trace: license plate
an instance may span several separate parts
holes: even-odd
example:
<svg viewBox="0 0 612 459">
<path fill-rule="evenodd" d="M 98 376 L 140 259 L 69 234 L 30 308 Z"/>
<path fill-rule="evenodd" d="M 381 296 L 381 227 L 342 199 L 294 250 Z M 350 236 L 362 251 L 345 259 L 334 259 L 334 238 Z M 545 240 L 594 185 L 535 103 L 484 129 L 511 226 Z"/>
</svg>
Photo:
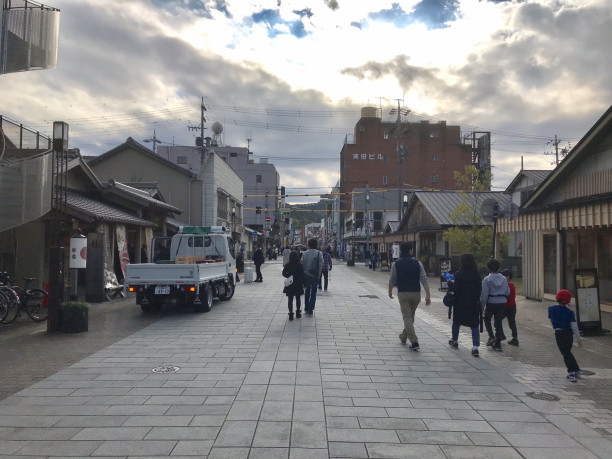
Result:
<svg viewBox="0 0 612 459">
<path fill-rule="evenodd" d="M 166 285 L 159 285 L 155 287 L 155 294 L 158 295 L 165 295 L 170 294 L 170 286 Z"/>
</svg>

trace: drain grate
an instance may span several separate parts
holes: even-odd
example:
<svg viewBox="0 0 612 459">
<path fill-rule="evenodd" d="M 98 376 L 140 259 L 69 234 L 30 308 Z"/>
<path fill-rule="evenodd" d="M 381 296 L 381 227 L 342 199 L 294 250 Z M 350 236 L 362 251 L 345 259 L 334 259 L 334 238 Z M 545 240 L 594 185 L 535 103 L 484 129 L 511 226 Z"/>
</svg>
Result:
<svg viewBox="0 0 612 459">
<path fill-rule="evenodd" d="M 376 295 L 359 295 L 359 297 L 366 298 L 378 299 L 379 297 Z"/>
<path fill-rule="evenodd" d="M 561 399 L 560 398 L 554 395 L 543 392 L 527 392 L 526 395 L 531 398 L 538 400 L 551 401 L 558 401 Z"/>
<path fill-rule="evenodd" d="M 153 368 L 151 371 L 154 373 L 174 373 L 179 371 L 181 367 L 175 366 L 158 366 L 160 367 Z"/>
</svg>

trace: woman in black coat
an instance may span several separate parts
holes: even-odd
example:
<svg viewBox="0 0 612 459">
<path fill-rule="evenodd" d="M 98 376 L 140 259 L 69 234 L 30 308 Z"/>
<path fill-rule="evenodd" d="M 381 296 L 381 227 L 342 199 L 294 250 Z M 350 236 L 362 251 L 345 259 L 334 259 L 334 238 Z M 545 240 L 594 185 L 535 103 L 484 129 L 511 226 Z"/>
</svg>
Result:
<svg viewBox="0 0 612 459">
<path fill-rule="evenodd" d="M 293 283 L 289 286 L 284 287 L 283 292 L 287 295 L 288 299 L 289 321 L 293 320 L 293 299 L 295 296 L 296 302 L 296 317 L 301 319 L 301 297 L 304 293 L 303 283 L 304 275 L 303 267 L 300 260 L 300 256 L 297 251 L 291 251 L 288 262 L 283 269 L 282 274 L 286 279 L 293 275 Z"/>
<path fill-rule="evenodd" d="M 482 284 L 475 258 L 472 254 L 464 254 L 461 258 L 460 270 L 456 273 L 453 285 L 454 297 L 452 332 L 452 338 L 449 342 L 449 345 L 454 348 L 458 348 L 458 339 L 460 326 L 466 326 L 471 328 L 473 345 L 471 354 L 477 357 L 479 354 L 478 348 L 480 344 L 480 333 L 479 326 L 482 313 L 479 299 L 481 294 Z"/>
</svg>

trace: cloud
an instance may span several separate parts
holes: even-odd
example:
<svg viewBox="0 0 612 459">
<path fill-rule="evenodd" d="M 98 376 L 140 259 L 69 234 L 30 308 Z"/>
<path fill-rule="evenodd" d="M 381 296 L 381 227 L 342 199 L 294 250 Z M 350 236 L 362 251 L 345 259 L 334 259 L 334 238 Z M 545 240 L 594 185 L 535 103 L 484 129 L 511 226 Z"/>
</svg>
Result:
<svg viewBox="0 0 612 459">
<path fill-rule="evenodd" d="M 265 25 L 268 31 L 268 36 L 272 38 L 285 33 L 285 30 L 288 30 L 290 34 L 298 38 L 303 38 L 309 34 L 301 20 L 291 21 L 287 21 L 282 18 L 279 10 L 265 9 L 251 15 L 251 19 L 254 23 L 263 24 Z M 294 13 L 301 17 L 312 17 L 312 12 L 308 9 L 294 11 Z"/>
<path fill-rule="evenodd" d="M 399 28 L 403 28 L 409 25 L 417 23 L 422 23 L 426 25 L 428 29 L 434 29 L 448 27 L 448 23 L 456 20 L 460 17 L 459 0 L 422 0 L 415 5 L 412 11 L 408 13 L 401 7 L 399 3 L 392 3 L 391 9 L 384 9 L 377 12 L 371 12 L 368 17 L 375 21 L 380 21 L 392 23 Z"/>
<path fill-rule="evenodd" d="M 335 11 L 336 10 L 339 8 L 339 5 L 337 1 L 335 0 L 324 0 L 324 2 L 330 9 Z"/>
<path fill-rule="evenodd" d="M 165 10 L 171 14 L 177 16 L 183 12 L 188 11 L 195 14 L 200 17 L 212 19 L 211 10 L 216 10 L 223 13 L 228 18 L 232 17 L 227 5 L 226 0 L 155 0 L 151 0 L 152 5 L 158 8 Z"/>
<path fill-rule="evenodd" d="M 304 8 L 306 9 L 298 10 L 293 10 L 293 12 L 301 18 L 306 17 L 309 19 L 312 18 L 313 14 L 312 10 L 309 8 Z"/>
</svg>

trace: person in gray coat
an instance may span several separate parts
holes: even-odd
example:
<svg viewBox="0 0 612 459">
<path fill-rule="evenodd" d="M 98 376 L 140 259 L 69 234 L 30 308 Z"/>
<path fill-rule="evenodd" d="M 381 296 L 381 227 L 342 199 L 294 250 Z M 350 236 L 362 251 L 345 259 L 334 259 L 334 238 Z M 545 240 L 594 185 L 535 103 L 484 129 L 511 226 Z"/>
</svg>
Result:
<svg viewBox="0 0 612 459">
<path fill-rule="evenodd" d="M 486 276 L 482 283 L 482 290 L 480 298 L 481 305 L 486 305 L 484 317 L 484 322 L 489 338 L 486 346 L 492 346 L 493 350 L 501 351 L 501 341 L 505 338 L 502 326 L 502 321 L 505 316 L 506 310 L 505 305 L 510 294 L 510 290 L 506 277 L 499 273 L 500 263 L 497 259 L 491 259 L 487 264 L 490 274 Z M 493 332 L 491 321 L 492 316 L 494 320 L 495 334 Z"/>
</svg>

